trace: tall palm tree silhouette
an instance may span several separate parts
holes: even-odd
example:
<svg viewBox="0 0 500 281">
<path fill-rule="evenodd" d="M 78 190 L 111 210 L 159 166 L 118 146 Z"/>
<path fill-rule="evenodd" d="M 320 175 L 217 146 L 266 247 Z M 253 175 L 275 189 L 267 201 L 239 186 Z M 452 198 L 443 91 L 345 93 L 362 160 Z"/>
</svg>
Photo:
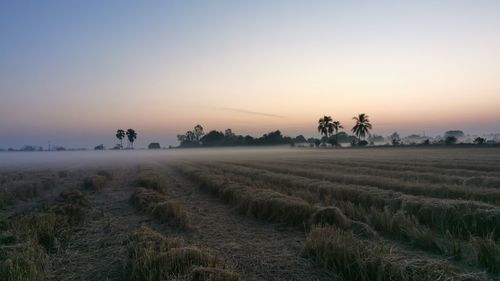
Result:
<svg viewBox="0 0 500 281">
<path fill-rule="evenodd" d="M 365 138 L 366 135 L 369 134 L 369 130 L 373 128 L 369 120 L 367 115 L 365 113 L 361 113 L 354 117 L 353 118 L 356 122 L 355 126 L 350 130 L 357 136 L 360 142 L 361 138 Z"/>
<path fill-rule="evenodd" d="M 116 137 L 119 139 L 120 143 L 120 148 L 124 148 L 123 147 L 122 141 L 125 136 L 125 131 L 121 129 L 118 129 L 116 133 Z"/>
<path fill-rule="evenodd" d="M 325 135 L 323 136 L 327 137 L 332 134 L 334 130 L 333 125 L 333 121 L 331 116 L 324 116 L 324 117 L 319 119 L 318 124 L 318 130 L 320 133 L 320 135 Z"/>
<path fill-rule="evenodd" d="M 333 121 L 332 124 L 333 129 L 335 133 L 335 141 L 337 144 L 338 146 L 338 133 L 339 129 L 343 129 L 343 127 L 341 123 L 339 122 L 341 121 Z"/>
<path fill-rule="evenodd" d="M 126 132 L 127 137 L 129 142 L 129 148 L 133 149 L 133 144 L 136 138 L 137 138 L 137 134 L 135 130 L 131 129 L 128 129 Z"/>
</svg>

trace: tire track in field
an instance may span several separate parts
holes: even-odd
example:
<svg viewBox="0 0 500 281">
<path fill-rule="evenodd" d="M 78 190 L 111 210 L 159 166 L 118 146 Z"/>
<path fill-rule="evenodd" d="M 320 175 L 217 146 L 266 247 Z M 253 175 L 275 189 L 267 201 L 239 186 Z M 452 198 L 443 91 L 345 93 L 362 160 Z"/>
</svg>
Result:
<svg viewBox="0 0 500 281">
<path fill-rule="evenodd" d="M 168 193 L 175 200 L 184 206 L 189 213 L 196 231 L 185 236 L 186 240 L 198 246 L 211 248 L 227 260 L 232 262 L 237 270 L 251 279 L 260 280 L 314 281 L 325 280 L 336 280 L 332 274 L 310 260 L 301 257 L 300 253 L 306 236 L 305 232 L 293 228 L 285 227 L 253 219 L 237 213 L 229 206 L 224 204 L 217 198 L 199 190 L 197 186 L 177 173 L 177 172 L 170 168 L 165 172 L 173 181 L 169 188 Z"/>
</svg>

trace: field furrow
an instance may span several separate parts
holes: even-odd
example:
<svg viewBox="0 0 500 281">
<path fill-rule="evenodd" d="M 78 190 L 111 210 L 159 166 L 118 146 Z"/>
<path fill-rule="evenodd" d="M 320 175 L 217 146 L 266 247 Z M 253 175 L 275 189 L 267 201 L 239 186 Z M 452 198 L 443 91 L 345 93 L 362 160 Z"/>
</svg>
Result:
<svg viewBox="0 0 500 281">
<path fill-rule="evenodd" d="M 462 199 L 466 200 L 479 201 L 495 204 L 500 204 L 500 189 L 492 188 L 469 188 L 465 186 L 418 183 L 411 183 L 396 179 L 379 176 L 347 174 L 338 174 L 331 172 L 318 169 L 313 169 L 292 164 L 286 166 L 261 163 L 236 163 L 239 165 L 269 170 L 287 174 L 296 175 L 311 178 L 325 180 L 335 183 L 350 184 L 376 187 L 380 189 L 389 190 L 414 195 L 419 195 L 428 197 L 439 198 Z"/>
</svg>

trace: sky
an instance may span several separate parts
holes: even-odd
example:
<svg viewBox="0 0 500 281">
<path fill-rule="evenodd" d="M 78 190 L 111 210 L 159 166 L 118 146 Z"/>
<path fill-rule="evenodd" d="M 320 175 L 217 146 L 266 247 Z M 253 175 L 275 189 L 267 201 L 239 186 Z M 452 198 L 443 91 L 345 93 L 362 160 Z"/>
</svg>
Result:
<svg viewBox="0 0 500 281">
<path fill-rule="evenodd" d="M 117 141 L 114 136 L 116 129 L 134 128 L 138 133 L 137 146 L 145 146 L 153 140 L 165 145 L 177 145 L 176 136 L 201 123 L 206 130 L 231 128 L 238 134 L 260 135 L 279 128 L 286 135 L 317 136 L 317 120 L 324 115 L 330 115 L 349 129 L 353 124 L 352 117 L 359 113 L 368 113 L 375 134 L 388 135 L 393 132 L 438 135 L 449 129 L 459 129 L 471 134 L 500 133 L 500 1 L 471 0 L 427 1 L 273 1 L 142 1 L 0 0 L 0 148 L 19 147 L 26 144 L 46 146 L 48 141 L 68 147 L 92 147 L 101 143 L 112 147 Z"/>
</svg>

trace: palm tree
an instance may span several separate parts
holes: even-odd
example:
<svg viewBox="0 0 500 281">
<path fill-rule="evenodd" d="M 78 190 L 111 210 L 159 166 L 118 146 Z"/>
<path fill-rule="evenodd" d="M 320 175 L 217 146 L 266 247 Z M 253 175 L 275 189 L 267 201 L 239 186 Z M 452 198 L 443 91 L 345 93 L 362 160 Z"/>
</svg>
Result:
<svg viewBox="0 0 500 281">
<path fill-rule="evenodd" d="M 332 124 L 333 129 L 335 132 L 335 141 L 337 144 L 338 146 L 338 133 L 339 129 L 343 129 L 344 128 L 340 122 L 341 121 L 333 121 Z"/>
<path fill-rule="evenodd" d="M 129 148 L 133 149 L 133 143 L 137 137 L 137 133 L 132 129 L 128 129 L 126 133 L 129 143 Z"/>
<path fill-rule="evenodd" d="M 364 139 L 367 134 L 369 134 L 369 130 L 373 128 L 369 120 L 367 115 L 364 113 L 362 113 L 357 116 L 353 117 L 353 118 L 356 122 L 355 126 L 350 130 L 357 136 L 359 141 L 360 141 L 362 137 Z"/>
<path fill-rule="evenodd" d="M 324 116 L 324 117 L 319 119 L 318 124 L 318 130 L 320 133 L 320 135 L 325 135 L 323 136 L 327 137 L 332 134 L 334 130 L 333 125 L 333 121 L 331 116 Z"/>
<path fill-rule="evenodd" d="M 120 140 L 120 147 L 123 148 L 122 141 L 125 136 L 125 131 L 121 129 L 118 129 L 116 133 L 116 137 Z"/>
</svg>

